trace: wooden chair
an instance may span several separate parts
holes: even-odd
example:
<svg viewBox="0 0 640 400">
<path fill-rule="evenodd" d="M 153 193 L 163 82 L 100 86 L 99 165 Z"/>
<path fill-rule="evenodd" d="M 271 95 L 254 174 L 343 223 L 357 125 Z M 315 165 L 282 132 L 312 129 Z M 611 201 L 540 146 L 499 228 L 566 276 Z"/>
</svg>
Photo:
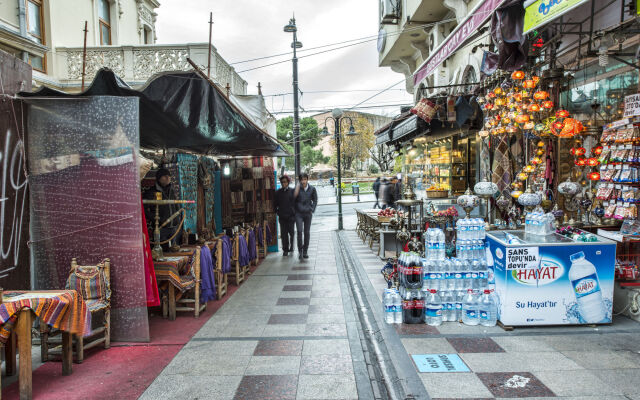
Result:
<svg viewBox="0 0 640 400">
<path fill-rule="evenodd" d="M 221 236 L 207 243 L 210 249 L 215 252 L 214 276 L 216 287 L 216 294 L 218 301 L 227 294 L 228 284 L 227 274 L 223 272 L 223 247 L 222 234 Z"/>
<path fill-rule="evenodd" d="M 74 335 L 74 347 L 75 359 L 77 363 L 82 363 L 84 359 L 84 351 L 99 345 L 103 344 L 105 349 L 110 348 L 110 300 L 111 296 L 110 279 L 110 262 L 108 258 L 94 266 L 79 266 L 75 257 L 71 262 L 71 270 L 65 288 L 69 290 L 76 290 L 83 298 L 91 314 L 92 322 L 95 321 L 94 315 L 103 314 L 102 325 L 92 330 L 88 336 L 83 337 Z M 52 331 L 46 324 L 41 323 L 41 354 L 43 362 L 47 361 L 50 355 L 62 355 L 62 340 L 57 338 L 61 332 L 57 330 Z M 92 340 L 85 344 L 85 340 Z"/>
<path fill-rule="evenodd" d="M 194 312 L 194 317 L 198 318 L 200 314 L 206 307 L 206 303 L 202 304 L 200 302 L 201 268 L 200 257 L 201 247 L 193 245 L 181 246 L 181 249 L 193 249 L 192 253 L 185 253 L 194 258 L 189 260 L 191 264 L 191 269 L 186 273 L 192 275 L 195 280 L 195 286 L 191 289 L 185 291 L 183 296 L 176 298 L 175 293 L 175 288 L 169 281 L 169 290 L 174 290 L 174 295 L 165 300 L 163 297 L 163 301 L 169 301 L 166 308 L 163 304 L 163 309 L 168 308 L 169 315 L 175 319 L 175 313 L 178 311 Z M 176 253 L 164 253 L 166 257 L 180 256 L 184 256 L 185 252 L 180 252 Z"/>
<path fill-rule="evenodd" d="M 268 245 L 266 237 L 267 227 L 266 222 L 261 223 L 255 228 L 261 230 L 263 239 L 262 241 L 262 245 L 258 245 L 258 257 L 261 258 L 266 258 L 268 253 Z M 258 243 L 258 240 L 256 240 L 256 243 Z"/>
<path fill-rule="evenodd" d="M 235 285 L 239 286 L 245 278 L 244 273 L 244 269 L 240 266 L 239 257 L 239 234 L 237 233 L 232 236 L 231 242 L 232 247 L 231 256 L 231 271 L 229 275 L 235 280 Z"/>
</svg>

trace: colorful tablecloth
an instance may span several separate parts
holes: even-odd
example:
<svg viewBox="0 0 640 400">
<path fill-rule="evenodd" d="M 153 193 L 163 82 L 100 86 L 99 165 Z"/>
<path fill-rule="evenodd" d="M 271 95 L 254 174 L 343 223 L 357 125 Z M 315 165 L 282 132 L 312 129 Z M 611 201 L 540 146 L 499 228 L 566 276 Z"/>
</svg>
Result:
<svg viewBox="0 0 640 400">
<path fill-rule="evenodd" d="M 154 261 L 155 276 L 157 281 L 168 281 L 182 292 L 190 289 L 194 287 L 196 282 L 195 278 L 191 272 L 191 262 L 193 257 L 189 255 L 183 256 L 165 256 L 163 261 Z"/>
<path fill-rule="evenodd" d="M 12 331 L 20 311 L 25 308 L 31 309 L 42 322 L 53 327 L 73 334 L 85 336 L 89 335 L 91 331 L 91 315 L 84 301 L 75 290 L 44 290 L 42 291 L 5 291 L 3 301 L 0 305 L 0 342 L 6 343 Z"/>
</svg>

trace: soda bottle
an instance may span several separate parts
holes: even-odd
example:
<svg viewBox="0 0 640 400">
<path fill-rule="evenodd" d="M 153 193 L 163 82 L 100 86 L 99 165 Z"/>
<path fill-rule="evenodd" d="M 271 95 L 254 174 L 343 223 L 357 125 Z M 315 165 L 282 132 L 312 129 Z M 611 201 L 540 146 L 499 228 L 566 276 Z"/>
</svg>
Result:
<svg viewBox="0 0 640 400">
<path fill-rule="evenodd" d="M 432 289 L 426 302 L 427 303 L 425 315 L 425 321 L 428 325 L 435 326 L 441 325 L 443 320 L 442 303 L 441 299 L 436 290 Z"/>
<path fill-rule="evenodd" d="M 468 289 L 467 294 L 464 298 L 462 306 L 462 320 L 464 324 L 469 325 L 479 325 L 478 312 L 478 304 L 475 296 L 472 289 Z"/>
<path fill-rule="evenodd" d="M 416 324 L 424 322 L 424 306 L 425 308 L 424 298 L 421 290 L 407 290 L 403 299 L 402 308 L 403 306 L 403 322 L 409 324 Z"/>
<path fill-rule="evenodd" d="M 592 263 L 586 260 L 584 252 L 583 251 L 570 255 L 570 259 L 572 263 L 569 272 L 569 277 L 582 319 L 587 323 L 595 323 L 603 321 L 606 317 L 605 309 L 596 269 Z"/>
<path fill-rule="evenodd" d="M 495 303 L 492 298 L 490 290 L 486 289 L 480 299 L 479 304 L 479 314 L 480 324 L 484 326 L 495 326 L 497 322 L 497 308 Z"/>
</svg>

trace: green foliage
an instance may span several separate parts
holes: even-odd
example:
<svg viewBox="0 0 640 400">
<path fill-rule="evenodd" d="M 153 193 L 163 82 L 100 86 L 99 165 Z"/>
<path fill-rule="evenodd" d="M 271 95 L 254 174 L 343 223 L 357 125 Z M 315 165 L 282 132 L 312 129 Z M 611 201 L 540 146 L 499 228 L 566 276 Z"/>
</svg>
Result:
<svg viewBox="0 0 640 400">
<path fill-rule="evenodd" d="M 318 164 L 327 163 L 330 158 L 322 156 L 322 150 L 314 150 L 313 147 L 317 145 L 320 139 L 318 125 L 315 119 L 309 117 L 300 119 L 300 147 L 301 167 L 303 170 L 308 169 Z M 286 158 L 285 165 L 288 170 L 293 170 L 295 162 L 294 151 L 293 132 L 290 137 L 286 137 L 293 129 L 293 117 L 287 117 L 277 121 L 277 138 L 285 143 L 285 148 L 292 156 Z"/>
<path fill-rule="evenodd" d="M 394 165 L 393 172 L 397 173 L 401 173 L 404 163 L 404 156 L 403 156 L 400 155 L 396 157 Z"/>
<path fill-rule="evenodd" d="M 370 174 L 376 174 L 380 171 L 379 170 L 378 166 L 374 164 L 370 164 L 368 170 Z"/>
</svg>

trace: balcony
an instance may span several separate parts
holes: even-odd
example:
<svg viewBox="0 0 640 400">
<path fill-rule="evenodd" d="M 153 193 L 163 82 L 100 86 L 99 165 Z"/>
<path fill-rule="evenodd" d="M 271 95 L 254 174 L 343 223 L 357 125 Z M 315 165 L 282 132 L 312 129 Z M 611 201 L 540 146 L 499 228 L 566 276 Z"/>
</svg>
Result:
<svg viewBox="0 0 640 400">
<path fill-rule="evenodd" d="M 181 71 L 193 69 L 186 59 L 189 58 L 206 72 L 207 64 L 208 46 L 205 42 L 196 44 L 176 45 L 107 46 L 87 47 L 85 74 L 85 81 L 88 85 L 101 67 L 108 67 L 131 86 L 140 86 L 155 74 L 167 71 Z M 65 90 L 79 89 L 81 85 L 83 52 L 83 48 L 56 47 L 54 54 L 53 73 L 42 77 L 42 81 L 59 86 Z M 211 78 L 223 89 L 228 83 L 231 89 L 231 93 L 239 95 L 246 94 L 247 84 L 227 62 L 212 47 L 211 60 Z"/>
</svg>

